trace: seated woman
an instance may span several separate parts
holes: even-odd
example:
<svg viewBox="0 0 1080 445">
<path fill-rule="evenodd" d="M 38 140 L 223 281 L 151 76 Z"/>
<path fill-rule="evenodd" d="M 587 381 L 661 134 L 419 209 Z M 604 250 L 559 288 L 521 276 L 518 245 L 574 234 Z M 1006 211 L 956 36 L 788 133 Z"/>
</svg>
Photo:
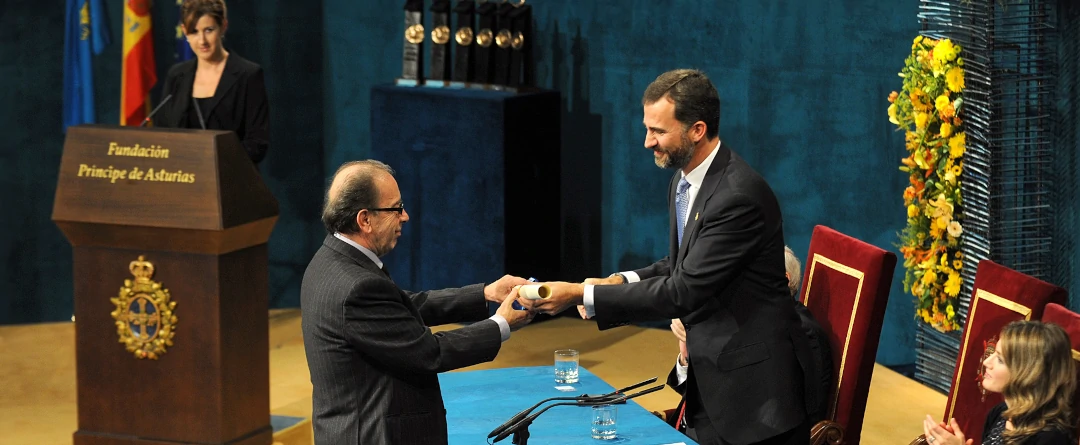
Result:
<svg viewBox="0 0 1080 445">
<path fill-rule="evenodd" d="M 1022 444 L 1061 445 L 1077 443 L 1073 436 L 1072 400 L 1076 384 L 1076 377 L 1069 338 L 1062 328 L 1054 324 L 1031 321 L 1017 321 L 1007 324 L 1002 331 L 994 352 L 983 363 L 985 369 L 981 385 L 988 391 L 1002 394 L 1005 401 L 991 410 L 987 418 L 981 443 L 987 445 L 1018 445 Z M 947 424 L 937 423 L 928 415 L 923 424 L 926 441 L 931 445 L 966 445 L 972 443 L 959 428 L 954 418 Z"/>
<path fill-rule="evenodd" d="M 172 96 L 170 102 L 163 104 L 154 121 L 156 127 L 226 130 L 235 132 L 251 160 L 256 164 L 263 159 L 269 147 L 269 109 L 262 67 L 226 50 L 223 43 L 228 24 L 225 0 L 185 0 L 181 9 L 183 27 L 196 58 L 170 67 L 161 93 L 163 97 Z"/>
</svg>

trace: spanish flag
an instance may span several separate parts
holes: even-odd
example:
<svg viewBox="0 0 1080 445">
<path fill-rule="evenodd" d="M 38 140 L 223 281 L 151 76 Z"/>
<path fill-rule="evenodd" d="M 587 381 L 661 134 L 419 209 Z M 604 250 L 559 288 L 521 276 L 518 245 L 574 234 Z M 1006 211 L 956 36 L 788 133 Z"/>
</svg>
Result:
<svg viewBox="0 0 1080 445">
<path fill-rule="evenodd" d="M 146 116 L 150 108 L 149 93 L 151 88 L 157 81 L 154 57 L 150 11 L 150 0 L 125 0 L 124 15 L 122 80 L 121 91 L 121 125 L 139 125 Z"/>
</svg>

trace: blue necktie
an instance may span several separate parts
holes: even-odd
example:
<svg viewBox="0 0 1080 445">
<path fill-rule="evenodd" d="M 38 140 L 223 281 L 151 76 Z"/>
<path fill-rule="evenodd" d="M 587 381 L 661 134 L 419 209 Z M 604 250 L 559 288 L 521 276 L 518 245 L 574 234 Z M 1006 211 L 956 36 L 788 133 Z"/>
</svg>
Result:
<svg viewBox="0 0 1080 445">
<path fill-rule="evenodd" d="M 690 185 L 684 176 L 678 183 L 676 197 L 676 208 L 678 241 L 681 246 L 688 207 L 688 190 Z"/>
</svg>

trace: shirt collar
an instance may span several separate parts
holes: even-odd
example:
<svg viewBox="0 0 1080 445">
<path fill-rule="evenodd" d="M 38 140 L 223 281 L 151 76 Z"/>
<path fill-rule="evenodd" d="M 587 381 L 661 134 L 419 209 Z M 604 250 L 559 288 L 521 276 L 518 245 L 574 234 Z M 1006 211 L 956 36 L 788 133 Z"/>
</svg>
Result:
<svg viewBox="0 0 1080 445">
<path fill-rule="evenodd" d="M 699 189 L 710 166 L 717 154 L 721 145 L 721 141 L 719 141 L 705 160 L 688 174 L 680 172 L 682 173 L 682 177 L 686 179 L 690 186 L 696 189 Z"/>
<path fill-rule="evenodd" d="M 379 269 L 383 269 L 383 264 L 376 254 L 374 252 L 367 248 L 344 236 L 343 234 L 337 232 L 333 234 L 335 237 L 356 248 L 371 260 Z"/>
</svg>

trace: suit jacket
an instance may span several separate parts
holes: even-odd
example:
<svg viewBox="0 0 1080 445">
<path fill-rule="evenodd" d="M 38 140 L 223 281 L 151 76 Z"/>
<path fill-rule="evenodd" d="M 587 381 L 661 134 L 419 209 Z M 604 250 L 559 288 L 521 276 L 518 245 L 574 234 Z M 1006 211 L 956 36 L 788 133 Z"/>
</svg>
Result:
<svg viewBox="0 0 1080 445">
<path fill-rule="evenodd" d="M 493 360 L 501 347 L 501 333 L 497 323 L 487 319 L 488 309 L 480 284 L 457 289 L 412 293 L 399 289 L 388 276 L 356 248 L 330 235 L 312 259 L 305 273 L 301 288 L 302 330 L 313 389 L 313 422 L 315 441 L 318 445 L 447 444 L 446 416 L 437 373 Z M 434 333 L 426 326 L 456 322 L 481 320 L 457 330 Z"/>
<path fill-rule="evenodd" d="M 236 133 L 249 157 L 257 164 L 263 159 L 268 149 L 269 109 L 262 68 L 232 52 L 228 57 L 220 80 L 214 95 L 201 110 L 207 129 L 232 131 Z M 167 74 L 162 91 L 162 98 L 172 95 L 154 117 L 154 126 L 166 128 L 200 128 L 197 123 L 189 127 L 187 118 L 192 102 L 193 86 L 198 59 L 193 59 L 172 66 Z"/>
<path fill-rule="evenodd" d="M 618 286 L 595 286 L 594 307 L 600 329 L 637 321 L 680 318 L 686 327 L 690 366 L 689 380 L 695 382 L 708 418 L 724 441 L 738 445 L 761 441 L 800 426 L 806 416 L 803 363 L 809 364 L 809 347 L 792 304 L 785 275 L 783 230 L 779 205 L 767 182 L 723 143 L 708 170 L 688 215 L 682 245 L 677 245 L 676 216 L 673 198 L 680 174 L 674 174 L 669 187 L 670 255 L 650 266 L 636 271 L 642 281 Z"/>
</svg>

